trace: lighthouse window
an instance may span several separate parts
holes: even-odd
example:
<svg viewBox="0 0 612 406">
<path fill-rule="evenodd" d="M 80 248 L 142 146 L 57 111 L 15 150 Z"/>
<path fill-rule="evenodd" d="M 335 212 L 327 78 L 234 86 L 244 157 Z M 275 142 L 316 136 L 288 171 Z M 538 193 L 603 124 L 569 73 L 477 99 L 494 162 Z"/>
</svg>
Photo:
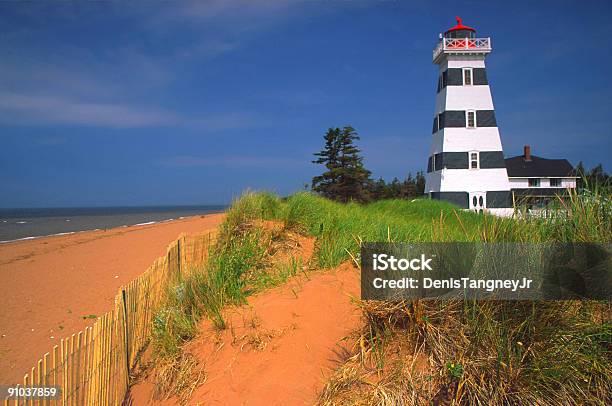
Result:
<svg viewBox="0 0 612 406">
<path fill-rule="evenodd" d="M 463 71 L 463 85 L 472 85 L 472 77 L 473 71 L 472 73 L 472 68 L 464 68 Z"/>
<path fill-rule="evenodd" d="M 479 169 L 479 153 L 477 152 L 470 152 L 470 169 Z"/>
<path fill-rule="evenodd" d="M 466 126 L 469 128 L 475 128 L 476 126 L 476 115 L 475 111 L 467 111 L 466 118 Z"/>
</svg>

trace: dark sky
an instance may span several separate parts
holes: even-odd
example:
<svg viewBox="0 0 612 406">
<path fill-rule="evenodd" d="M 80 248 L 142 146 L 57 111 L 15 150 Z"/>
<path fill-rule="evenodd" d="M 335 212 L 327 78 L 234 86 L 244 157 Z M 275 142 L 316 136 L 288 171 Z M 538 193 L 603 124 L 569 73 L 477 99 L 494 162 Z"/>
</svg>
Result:
<svg viewBox="0 0 612 406">
<path fill-rule="evenodd" d="M 612 2 L 572 1 L 522 2 L 306 1 L 222 0 L 197 2 L 52 2 L 0 2 L 0 207 L 33 207 L 226 203 L 246 189 L 269 189 L 284 195 L 301 189 L 319 169 L 309 161 L 322 144 L 322 137 L 327 127 L 351 124 L 359 131 L 366 165 L 376 177 L 400 177 L 425 168 L 430 141 L 437 71 L 430 58 L 439 33 L 455 24 L 455 14 L 477 29 L 480 37 L 492 37 L 493 51 L 487 60 L 488 74 L 506 156 L 518 155 L 524 143 L 531 144 L 534 155 L 585 162 L 588 167 L 600 163 L 611 170 L 612 86 L 612 37 L 610 31 Z"/>
</svg>

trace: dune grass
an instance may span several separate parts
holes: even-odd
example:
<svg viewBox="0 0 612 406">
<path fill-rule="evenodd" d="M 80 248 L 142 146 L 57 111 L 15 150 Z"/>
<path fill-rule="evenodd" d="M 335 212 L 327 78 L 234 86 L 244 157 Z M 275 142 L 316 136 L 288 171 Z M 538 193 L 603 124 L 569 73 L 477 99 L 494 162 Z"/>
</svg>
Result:
<svg viewBox="0 0 612 406">
<path fill-rule="evenodd" d="M 490 302 L 415 301 L 408 303 L 361 302 L 365 321 L 357 347 L 361 349 L 328 383 L 320 399 L 321 404 L 419 404 L 431 402 L 498 404 L 606 404 L 612 392 L 610 304 L 583 302 Z M 503 219 L 459 210 L 447 203 L 422 199 L 382 201 L 365 205 L 336 203 L 308 193 L 301 193 L 282 199 L 270 193 L 247 193 L 232 205 L 221 228 L 218 242 L 211 252 L 208 265 L 169 290 L 167 304 L 156 319 L 153 344 L 159 357 L 176 360 L 183 343 L 195 335 L 197 319 L 207 316 L 217 328 L 225 328 L 221 310 L 225 305 L 243 303 L 249 294 L 282 283 L 297 272 L 299 263 L 283 264 L 274 275 L 251 271 L 262 266 L 270 240 L 254 223 L 260 220 L 274 220 L 283 224 L 285 229 L 316 237 L 315 264 L 317 268 L 332 268 L 347 260 L 359 261 L 360 242 L 387 241 L 423 242 L 436 241 L 542 242 L 548 241 L 609 243 L 612 239 L 612 221 L 609 196 L 573 194 L 568 201 L 559 203 L 564 209 L 547 218 Z M 399 361 L 392 351 L 399 343 L 410 346 L 428 359 L 429 369 L 424 379 L 405 373 L 406 368 L 388 368 Z M 377 375 L 376 383 L 372 384 L 371 373 Z"/>
</svg>

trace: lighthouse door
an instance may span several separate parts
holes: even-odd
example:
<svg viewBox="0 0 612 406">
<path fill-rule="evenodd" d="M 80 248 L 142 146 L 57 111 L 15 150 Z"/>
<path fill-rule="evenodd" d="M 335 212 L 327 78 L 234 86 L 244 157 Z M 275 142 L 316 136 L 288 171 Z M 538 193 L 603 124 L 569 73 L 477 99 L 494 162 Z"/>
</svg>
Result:
<svg viewBox="0 0 612 406">
<path fill-rule="evenodd" d="M 486 207 L 486 192 L 471 192 L 470 195 L 470 209 L 475 212 L 479 213 L 483 212 Z"/>
</svg>

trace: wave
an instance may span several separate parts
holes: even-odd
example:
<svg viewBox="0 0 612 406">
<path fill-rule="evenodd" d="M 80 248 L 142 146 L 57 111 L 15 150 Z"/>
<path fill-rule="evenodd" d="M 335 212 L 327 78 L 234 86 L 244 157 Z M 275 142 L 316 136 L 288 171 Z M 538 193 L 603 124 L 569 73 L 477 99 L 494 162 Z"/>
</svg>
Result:
<svg viewBox="0 0 612 406">
<path fill-rule="evenodd" d="M 154 224 L 158 223 L 155 221 L 148 221 L 150 222 L 139 223 L 132 225 L 135 226 L 141 226 Z"/>
<path fill-rule="evenodd" d="M 58 233 L 45 235 L 37 236 L 31 236 L 19 238 L 17 239 L 0 241 L 0 244 L 15 242 L 20 241 L 37 239 L 41 238 L 57 236 L 68 235 L 74 234 L 87 231 L 92 231 L 90 230 L 82 230 L 84 231 L 64 232 Z"/>
<path fill-rule="evenodd" d="M 162 219 L 154 221 L 149 221 L 137 223 L 129 223 L 121 225 L 114 225 L 107 227 L 101 227 L 100 224 L 90 225 L 91 226 L 95 226 L 96 228 L 87 229 L 39 235 L 30 236 L 26 236 L 14 239 L 0 240 L 0 244 L 15 242 L 40 238 L 66 235 L 84 232 L 99 231 L 103 230 L 106 231 L 115 228 L 137 227 L 163 223 L 191 218 L 202 215 L 207 215 L 211 213 L 203 213 L 198 215 L 176 216 L 166 219 Z M 10 220 L 0 220 L 3 223 L 18 224 L 20 225 L 25 224 L 38 226 L 40 222 L 36 221 L 26 221 L 22 220 L 14 222 Z M 72 221 L 71 224 L 71 228 L 76 228 L 78 222 Z M 10 235 L 4 235 L 0 237 L 8 238 L 13 237 Z M 66 218 L 60 220 L 63 220 L 67 222 L 72 220 Z M 22 228 L 19 226 L 15 226 L 15 230 Z M 24 229 L 28 229 L 29 227 L 24 227 Z"/>
</svg>

